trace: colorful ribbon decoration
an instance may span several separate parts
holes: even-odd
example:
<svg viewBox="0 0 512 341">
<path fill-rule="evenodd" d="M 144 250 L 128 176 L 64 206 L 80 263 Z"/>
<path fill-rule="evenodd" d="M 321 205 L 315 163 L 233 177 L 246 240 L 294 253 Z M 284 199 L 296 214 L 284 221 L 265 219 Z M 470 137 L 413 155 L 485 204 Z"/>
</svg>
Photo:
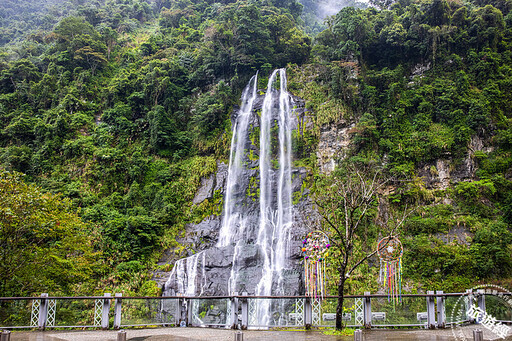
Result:
<svg viewBox="0 0 512 341">
<path fill-rule="evenodd" d="M 393 303 L 397 303 L 401 302 L 402 262 L 403 248 L 402 244 L 398 238 L 393 236 L 381 238 L 378 244 L 377 252 L 380 259 L 380 272 L 379 281 L 387 287 L 388 295 L 388 301 L 393 300 Z M 383 275 L 386 277 L 384 281 Z"/>
<path fill-rule="evenodd" d="M 305 272 L 305 277 L 306 295 L 307 295 L 315 299 L 323 299 L 325 295 L 325 261 L 328 256 L 328 250 L 330 246 L 329 240 L 326 234 L 320 231 L 314 231 L 309 233 L 303 241 L 302 251 L 304 256 Z"/>
</svg>

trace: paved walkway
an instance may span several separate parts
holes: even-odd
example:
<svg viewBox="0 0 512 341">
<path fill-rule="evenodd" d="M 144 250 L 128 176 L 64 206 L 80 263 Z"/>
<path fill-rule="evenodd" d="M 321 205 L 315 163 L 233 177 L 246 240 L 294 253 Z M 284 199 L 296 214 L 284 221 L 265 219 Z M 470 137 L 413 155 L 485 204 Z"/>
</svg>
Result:
<svg viewBox="0 0 512 341">
<path fill-rule="evenodd" d="M 153 329 L 126 329 L 127 341 L 200 341 L 204 340 L 211 341 L 235 341 L 235 331 L 222 329 L 196 328 L 157 328 Z M 83 331 L 50 331 L 43 332 L 19 332 L 13 331 L 11 335 L 11 341 L 117 341 L 117 331 L 99 331 L 95 330 Z M 442 341 L 455 340 L 452 333 L 451 329 L 439 330 L 418 330 L 378 330 L 364 331 L 363 341 L 400 341 L 407 340 L 420 341 Z M 243 332 L 243 341 L 307 341 L 311 340 L 332 341 L 346 341 L 353 340 L 353 337 L 332 336 L 325 335 L 320 331 L 260 331 L 251 330 Z M 472 341 L 472 331 L 477 326 L 469 326 L 462 329 L 467 341 Z M 498 338 L 489 331 L 484 329 L 484 340 L 498 340 Z M 512 340 L 511 336 L 506 340 Z"/>
</svg>

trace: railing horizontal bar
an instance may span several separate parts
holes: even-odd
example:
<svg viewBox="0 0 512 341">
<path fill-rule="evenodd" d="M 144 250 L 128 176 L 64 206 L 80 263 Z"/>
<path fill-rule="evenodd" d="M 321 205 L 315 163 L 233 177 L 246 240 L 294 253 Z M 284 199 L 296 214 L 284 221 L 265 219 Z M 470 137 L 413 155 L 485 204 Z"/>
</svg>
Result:
<svg viewBox="0 0 512 341">
<path fill-rule="evenodd" d="M 289 325 L 281 324 L 277 324 L 273 325 L 266 325 L 268 326 L 260 325 L 249 325 L 249 327 L 268 328 L 303 328 L 304 326 L 304 324 L 299 325 L 299 324 L 292 325 L 288 324 Z M 315 327 L 323 327 L 325 326 L 319 325 L 315 325 Z"/>
<path fill-rule="evenodd" d="M 423 327 L 427 325 L 425 324 L 373 324 L 373 322 L 371 326 L 372 328 L 383 327 Z"/>
<path fill-rule="evenodd" d="M 118 297 L 112 296 L 108 297 L 104 296 L 53 296 L 43 297 L 47 299 L 78 300 L 87 300 L 98 299 L 113 300 L 118 298 L 123 300 L 150 299 L 223 299 L 240 298 L 263 299 L 293 299 L 310 298 L 309 296 L 301 295 L 275 296 L 251 296 L 235 295 L 229 296 L 223 295 L 225 296 L 124 296 Z M 445 293 L 428 295 L 430 294 L 402 294 L 401 297 L 448 297 L 452 296 L 456 297 L 469 295 L 470 293 L 466 292 L 464 293 Z M 363 295 L 344 295 L 343 298 L 362 298 L 366 297 L 375 298 L 388 298 L 388 294 L 372 294 L 367 296 Z M 42 299 L 37 295 L 36 297 L 0 297 L 0 301 L 32 300 Z M 324 296 L 325 299 L 335 299 L 341 297 L 336 295 L 337 296 Z M 510 296 L 510 293 L 503 293 L 504 296 Z"/>
<path fill-rule="evenodd" d="M 44 298 L 50 299 L 54 299 L 73 300 L 87 300 L 106 299 L 115 299 L 115 297 L 103 296 L 81 296 L 73 297 L 65 296 L 67 297 L 55 296 L 49 296 Z"/>
<path fill-rule="evenodd" d="M 62 296 L 48 296 L 42 298 L 47 299 L 55 299 L 72 300 L 76 300 L 95 299 L 113 299 L 116 297 L 95 296 L 78 296 L 74 297 Z M 19 300 L 36 300 L 41 299 L 40 295 L 35 297 L 0 297 L 0 301 Z"/>
<path fill-rule="evenodd" d="M 335 323 L 331 323 L 333 324 L 326 324 L 314 325 L 314 327 L 327 328 L 331 328 L 335 326 Z M 363 325 L 362 324 L 356 325 L 350 324 L 345 326 L 351 328 L 356 327 L 363 327 Z M 289 326 L 292 327 L 294 326 Z"/>
<path fill-rule="evenodd" d="M 198 324 L 192 323 L 192 326 L 197 327 L 203 327 L 201 328 L 212 326 L 225 326 L 228 324 L 226 323 L 208 323 Z M 277 325 L 276 327 L 278 327 Z"/>
<path fill-rule="evenodd" d="M 172 323 L 171 322 L 167 323 L 155 323 L 137 324 L 121 324 L 120 327 L 132 327 L 147 326 L 151 326 L 168 325 L 176 325 L 176 323 Z"/>
<path fill-rule="evenodd" d="M 117 298 L 122 299 L 226 299 L 238 297 L 239 296 L 122 296 L 118 297 L 112 297 L 113 299 Z M 248 296 L 243 296 L 246 297 L 250 297 Z"/>
<path fill-rule="evenodd" d="M 469 293 L 450 293 L 446 294 L 444 293 L 442 294 L 431 294 L 433 295 L 425 294 L 402 294 L 401 297 L 436 297 L 457 296 L 465 296 Z M 232 297 L 237 298 L 241 298 L 272 299 L 279 299 L 281 298 L 286 299 L 291 298 L 289 299 L 302 298 L 312 298 L 309 296 L 230 296 L 226 298 Z M 362 295 L 344 295 L 343 298 L 363 298 L 367 297 L 374 298 L 386 298 L 390 297 L 386 294 L 372 294 L 368 296 Z M 336 295 L 337 296 L 324 296 L 323 299 L 331 299 L 341 297 Z M 197 298 L 210 298 L 208 297 L 184 297 L 188 299 Z"/>
<path fill-rule="evenodd" d="M 460 321 L 456 321 L 446 322 L 446 325 L 457 324 L 470 323 L 470 321 L 468 320 L 458 320 Z"/>
<path fill-rule="evenodd" d="M 101 328 L 101 326 L 89 325 L 81 325 L 67 326 L 63 326 L 60 325 L 56 326 L 46 326 L 47 329 L 54 328 L 52 329 L 61 328 Z M 32 326 L 0 326 L 1 329 L 34 329 L 38 327 Z"/>
<path fill-rule="evenodd" d="M 67 328 L 101 328 L 101 326 L 93 325 L 56 325 L 54 326 L 45 326 L 46 329 Z"/>
</svg>

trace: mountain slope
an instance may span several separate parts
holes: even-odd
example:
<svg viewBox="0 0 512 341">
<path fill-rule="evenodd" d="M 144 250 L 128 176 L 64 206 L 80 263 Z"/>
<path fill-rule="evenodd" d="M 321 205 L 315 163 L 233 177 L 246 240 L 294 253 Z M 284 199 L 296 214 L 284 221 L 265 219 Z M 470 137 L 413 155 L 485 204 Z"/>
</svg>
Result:
<svg viewBox="0 0 512 341">
<path fill-rule="evenodd" d="M 222 198 L 217 195 L 195 206 L 191 203 L 202 181 L 217 170 L 217 161 L 227 161 L 231 132 L 230 116 L 248 79 L 259 69 L 262 89 L 272 68 L 288 66 L 290 91 L 305 99 L 312 119 L 294 139 L 297 164 L 309 168 L 311 181 L 303 186 L 315 189 L 314 179 L 345 159 L 382 163 L 388 174 L 398 180 L 378 210 L 391 213 L 407 205 L 420 207 L 401 232 L 406 249 L 404 274 L 411 288 L 428 287 L 458 290 L 480 280 L 501 281 L 509 279 L 512 271 L 510 226 L 512 222 L 511 165 L 512 73 L 510 1 L 460 3 L 456 1 L 398 2 L 383 10 L 343 8 L 314 39 L 307 35 L 301 25 L 301 5 L 293 1 L 256 2 L 158 1 L 116 0 L 118 1 L 73 3 L 72 16 L 51 14 L 48 26 L 38 26 L 44 16 L 43 10 L 27 27 L 6 35 L 6 16 L 2 14 L 3 45 L 0 55 L 0 163 L 4 169 L 27 173 L 27 181 L 37 183 L 49 192 L 60 192 L 79 208 L 82 219 L 95 230 L 94 247 L 102 252 L 104 269 L 96 289 L 115 288 L 149 295 L 158 292 L 149 275 L 164 250 L 173 258 L 195 252 L 176 242 L 187 223 L 197 223 L 222 211 Z M 377 266 L 372 262 L 350 281 L 349 291 L 365 289 L 377 290 Z M 363 250 L 376 242 L 365 237 L 378 235 L 378 215 L 371 230 L 360 236 Z M 21 41 L 26 29 L 38 32 Z"/>
</svg>

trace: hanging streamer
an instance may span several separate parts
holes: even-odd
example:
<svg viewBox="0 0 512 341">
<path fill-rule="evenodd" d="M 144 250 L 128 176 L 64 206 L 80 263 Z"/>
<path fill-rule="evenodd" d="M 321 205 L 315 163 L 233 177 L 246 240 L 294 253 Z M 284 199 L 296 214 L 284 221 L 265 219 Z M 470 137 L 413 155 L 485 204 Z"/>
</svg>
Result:
<svg viewBox="0 0 512 341">
<path fill-rule="evenodd" d="M 391 300 L 396 303 L 401 302 L 402 262 L 403 248 L 402 244 L 398 238 L 393 236 L 387 237 L 380 240 L 378 244 L 377 252 L 380 259 L 380 271 L 379 280 L 387 287 L 388 295 L 388 301 Z"/>
<path fill-rule="evenodd" d="M 309 233 L 303 241 L 302 251 L 304 256 L 305 272 L 306 295 L 307 295 L 315 299 L 322 299 L 325 295 L 325 261 L 328 256 L 328 251 L 330 247 L 329 239 L 326 234 L 320 231 L 314 231 Z"/>
</svg>

